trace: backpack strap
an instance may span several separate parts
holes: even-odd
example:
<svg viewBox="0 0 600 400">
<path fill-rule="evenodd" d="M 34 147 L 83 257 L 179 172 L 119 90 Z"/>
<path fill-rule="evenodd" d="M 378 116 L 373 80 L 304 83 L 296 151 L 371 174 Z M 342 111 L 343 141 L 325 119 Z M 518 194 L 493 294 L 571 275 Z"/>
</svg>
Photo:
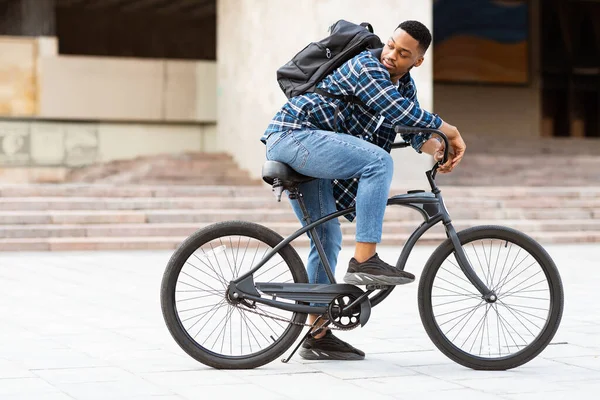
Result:
<svg viewBox="0 0 600 400">
<path fill-rule="evenodd" d="M 365 27 L 369 32 L 374 33 L 374 30 L 372 25 L 371 24 L 367 22 L 364 22 L 359 25 Z"/>
<path fill-rule="evenodd" d="M 366 104 L 365 104 L 357 97 L 353 95 L 341 95 L 333 94 L 324 90 L 319 88 L 314 88 L 314 92 L 323 96 L 326 97 L 337 99 L 343 101 L 347 103 L 357 104 L 364 108 L 367 108 Z"/>
</svg>

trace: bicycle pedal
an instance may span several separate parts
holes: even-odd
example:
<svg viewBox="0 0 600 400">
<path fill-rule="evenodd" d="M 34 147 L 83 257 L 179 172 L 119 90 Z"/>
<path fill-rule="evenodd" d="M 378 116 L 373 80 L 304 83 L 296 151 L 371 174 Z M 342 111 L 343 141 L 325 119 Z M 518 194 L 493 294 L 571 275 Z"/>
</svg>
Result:
<svg viewBox="0 0 600 400">
<path fill-rule="evenodd" d="M 377 290 L 386 289 L 390 287 L 391 287 L 391 285 L 373 284 L 369 284 L 365 286 L 367 290 Z"/>
</svg>

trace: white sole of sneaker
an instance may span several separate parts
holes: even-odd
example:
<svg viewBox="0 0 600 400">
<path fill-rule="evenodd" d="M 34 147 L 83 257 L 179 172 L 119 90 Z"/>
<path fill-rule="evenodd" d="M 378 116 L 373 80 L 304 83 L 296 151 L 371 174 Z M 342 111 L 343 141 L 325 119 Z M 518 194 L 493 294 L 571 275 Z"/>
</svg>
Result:
<svg viewBox="0 0 600 400">
<path fill-rule="evenodd" d="M 380 284 L 385 285 L 401 285 L 410 283 L 414 282 L 415 279 L 408 278 L 404 277 L 392 277 L 381 275 L 374 275 L 363 273 L 346 273 L 344 277 L 344 282 L 349 284 L 358 285 Z"/>
<path fill-rule="evenodd" d="M 303 359 L 310 360 L 349 360 L 347 361 L 356 360 L 362 360 L 366 357 L 353 353 L 340 352 L 330 351 L 326 351 L 310 349 L 300 348 L 299 354 Z"/>
</svg>

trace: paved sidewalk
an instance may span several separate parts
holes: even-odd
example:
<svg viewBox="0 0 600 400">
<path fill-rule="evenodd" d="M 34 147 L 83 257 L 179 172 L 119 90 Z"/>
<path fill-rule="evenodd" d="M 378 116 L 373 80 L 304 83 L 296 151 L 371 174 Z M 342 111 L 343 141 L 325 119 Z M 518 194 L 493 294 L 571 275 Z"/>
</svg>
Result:
<svg viewBox="0 0 600 400">
<path fill-rule="evenodd" d="M 412 399 L 424 395 L 446 399 L 593 399 L 600 388 L 600 306 L 597 298 L 600 273 L 597 262 L 600 249 L 598 245 L 547 246 L 560 269 L 565 287 L 565 311 L 561 326 L 551 345 L 536 359 L 522 367 L 507 372 L 478 372 L 455 364 L 436 349 L 427 336 L 420 322 L 416 299 L 417 283 L 396 289 L 384 303 L 375 308 L 366 328 L 340 333 L 341 337 L 367 352 L 367 359 L 360 362 L 307 362 L 297 356 L 287 365 L 277 361 L 259 369 L 244 371 L 220 371 L 207 368 L 189 357 L 174 343 L 163 322 L 159 302 L 159 285 L 169 252 L 0 253 L 0 399 L 71 400 L 153 399 L 157 400 L 210 399 L 304 399 L 317 391 L 322 399 Z M 418 276 L 433 247 L 417 247 L 409 260 L 410 270 Z M 380 248 L 381 258 L 392 261 L 399 249 Z M 352 254 L 347 249 L 342 253 L 340 265 L 345 265 Z M 345 268 L 340 268 L 336 275 L 343 276 Z"/>
</svg>

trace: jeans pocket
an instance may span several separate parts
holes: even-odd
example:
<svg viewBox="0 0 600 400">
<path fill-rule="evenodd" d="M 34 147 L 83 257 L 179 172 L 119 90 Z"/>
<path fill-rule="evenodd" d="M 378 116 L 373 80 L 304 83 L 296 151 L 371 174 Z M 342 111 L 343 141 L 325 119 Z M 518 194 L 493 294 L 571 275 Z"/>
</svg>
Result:
<svg viewBox="0 0 600 400">
<path fill-rule="evenodd" d="M 267 138 L 266 143 L 266 148 L 267 158 L 270 160 L 276 160 L 271 156 L 275 151 L 275 149 L 280 142 L 292 131 L 289 130 L 287 131 L 277 132 L 272 134 Z"/>
<path fill-rule="evenodd" d="M 301 143 L 292 130 L 281 133 L 278 137 L 273 137 L 273 135 L 267 139 L 267 157 L 269 160 L 278 161 L 286 164 L 296 170 L 303 168 L 307 161 L 309 153 L 307 149 Z M 272 144 L 270 141 L 272 137 L 273 139 Z"/>
</svg>

